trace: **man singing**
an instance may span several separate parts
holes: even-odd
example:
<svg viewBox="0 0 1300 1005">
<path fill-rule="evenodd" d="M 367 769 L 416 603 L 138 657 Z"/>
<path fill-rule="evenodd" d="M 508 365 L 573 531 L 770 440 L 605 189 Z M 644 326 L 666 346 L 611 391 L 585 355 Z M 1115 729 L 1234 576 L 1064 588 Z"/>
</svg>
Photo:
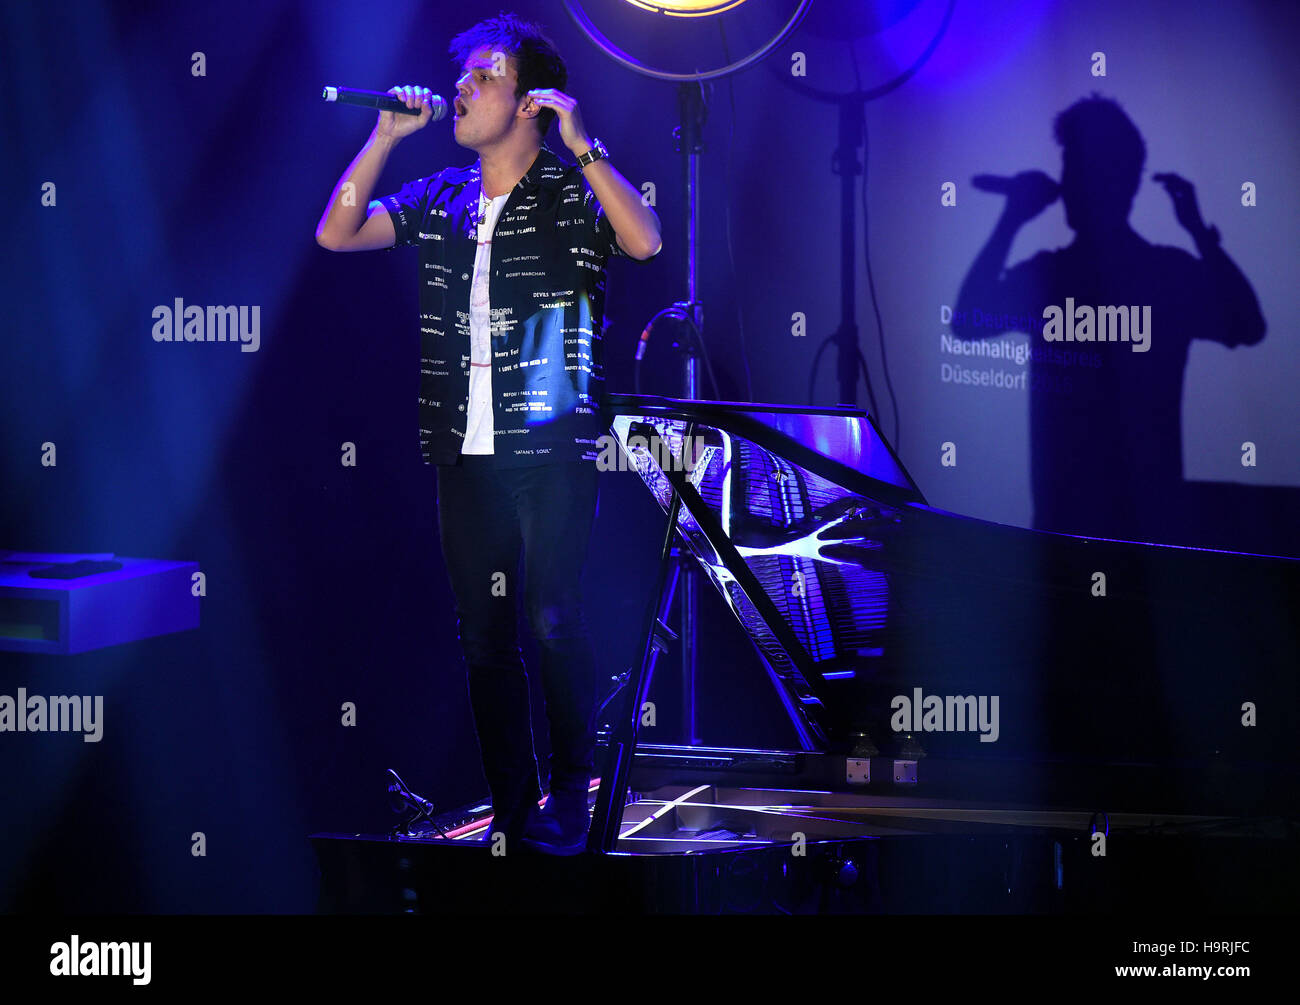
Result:
<svg viewBox="0 0 1300 1005">
<path fill-rule="evenodd" d="M 518 845 L 553 854 L 577 854 L 586 846 L 587 796 L 594 756 L 593 708 L 599 683 L 581 603 L 581 576 L 597 504 L 597 440 L 605 431 L 600 415 L 604 382 L 601 345 L 606 258 L 613 254 L 646 261 L 661 250 L 659 220 L 584 127 L 576 100 L 567 94 L 565 62 L 539 27 L 506 14 L 481 22 L 451 40 L 451 52 L 457 63 L 454 139 L 477 154 L 477 162 L 407 183 L 394 195 L 368 201 L 394 145 L 431 121 L 431 91 L 411 85 L 390 90 L 419 116 L 380 112 L 375 129 L 336 187 L 315 234 L 320 246 L 336 252 L 415 246 L 419 249 L 421 373 L 419 399 L 420 441 L 424 462 L 437 465 L 440 542 L 452 589 L 478 739 L 494 806 L 493 834 L 504 834 L 507 850 Z M 542 812 L 526 675 L 518 643 L 515 609 L 521 553 L 524 559 L 523 598 L 537 643 L 551 740 L 550 797 Z M 553 119 L 577 165 L 565 162 L 542 142 Z"/>
</svg>

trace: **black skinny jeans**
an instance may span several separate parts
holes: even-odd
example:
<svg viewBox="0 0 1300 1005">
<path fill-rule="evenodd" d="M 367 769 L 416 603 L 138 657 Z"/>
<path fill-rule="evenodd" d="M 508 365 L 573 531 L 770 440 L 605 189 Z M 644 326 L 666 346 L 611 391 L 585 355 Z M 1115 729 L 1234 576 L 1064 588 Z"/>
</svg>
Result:
<svg viewBox="0 0 1300 1005">
<path fill-rule="evenodd" d="M 497 468 L 492 455 L 461 455 L 459 464 L 438 467 L 438 508 L 441 546 L 455 601 L 460 641 L 467 668 L 469 693 L 483 764 L 497 814 L 518 822 L 541 795 L 532 732 L 528 679 L 518 642 L 519 567 L 523 556 L 523 601 L 529 625 L 538 642 L 541 679 L 552 746 L 551 789 L 585 787 L 593 769 L 594 731 L 590 720 L 596 699 L 596 669 L 583 609 L 581 579 L 597 505 L 598 473 L 592 462 L 560 462 L 513 468 Z"/>
</svg>

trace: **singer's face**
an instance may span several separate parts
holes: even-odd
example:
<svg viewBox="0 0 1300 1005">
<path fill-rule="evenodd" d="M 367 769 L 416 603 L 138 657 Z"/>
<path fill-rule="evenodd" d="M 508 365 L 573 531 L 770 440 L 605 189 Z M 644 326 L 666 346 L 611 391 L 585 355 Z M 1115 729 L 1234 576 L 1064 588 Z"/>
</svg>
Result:
<svg viewBox="0 0 1300 1005">
<path fill-rule="evenodd" d="M 1105 156 L 1097 157 L 1088 152 L 1067 149 L 1063 150 L 1061 188 L 1067 223 L 1073 230 L 1107 230 L 1122 226 L 1128 218 L 1134 193 L 1123 173 L 1111 169 L 1109 160 Z"/>
<path fill-rule="evenodd" d="M 504 137 L 511 129 L 524 99 L 516 99 L 517 73 L 512 60 L 503 58 L 494 59 L 492 52 L 485 47 L 470 55 L 462 68 L 462 73 L 456 84 L 454 135 L 460 145 L 473 149 L 488 145 Z"/>
</svg>

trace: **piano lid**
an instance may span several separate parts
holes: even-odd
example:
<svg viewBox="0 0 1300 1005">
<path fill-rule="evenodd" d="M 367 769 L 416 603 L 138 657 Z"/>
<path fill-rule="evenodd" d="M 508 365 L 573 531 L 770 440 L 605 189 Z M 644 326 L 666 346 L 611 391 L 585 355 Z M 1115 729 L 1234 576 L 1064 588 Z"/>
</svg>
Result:
<svg viewBox="0 0 1300 1005">
<path fill-rule="evenodd" d="M 755 643 L 804 749 L 822 749 L 841 741 L 854 724 L 844 713 L 863 704 L 851 694 L 873 676 L 882 655 L 890 586 L 880 563 L 882 545 L 897 528 L 902 507 L 925 499 L 866 413 L 853 410 L 693 401 L 612 394 L 606 407 L 625 456 L 667 513 L 675 482 L 687 487 L 677 526 L 685 543 Z"/>
<path fill-rule="evenodd" d="M 877 482 L 873 489 L 897 502 L 925 502 L 923 495 L 866 411 L 842 408 L 813 408 L 785 405 L 692 400 L 643 395 L 608 394 L 606 410 L 612 414 L 639 414 L 645 417 L 716 419 L 725 421 L 728 427 L 776 452 L 805 462 L 812 453 L 831 466 L 813 464 L 825 475 L 838 481 L 848 470 Z"/>
</svg>

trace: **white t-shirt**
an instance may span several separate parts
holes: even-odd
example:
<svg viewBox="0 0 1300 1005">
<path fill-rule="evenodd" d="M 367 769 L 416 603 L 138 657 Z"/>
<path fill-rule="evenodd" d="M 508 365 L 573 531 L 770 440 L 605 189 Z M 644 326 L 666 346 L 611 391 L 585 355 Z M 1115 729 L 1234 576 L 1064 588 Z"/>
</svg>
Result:
<svg viewBox="0 0 1300 1005">
<path fill-rule="evenodd" d="M 469 385 L 469 399 L 465 440 L 462 447 L 462 454 L 494 454 L 494 422 L 491 383 L 492 364 L 491 315 L 489 296 L 489 280 L 491 272 L 491 239 L 497 219 L 509 194 L 490 199 L 480 193 L 479 209 L 484 221 L 478 225 L 476 256 L 470 296 L 470 329 L 471 351 Z"/>
</svg>

